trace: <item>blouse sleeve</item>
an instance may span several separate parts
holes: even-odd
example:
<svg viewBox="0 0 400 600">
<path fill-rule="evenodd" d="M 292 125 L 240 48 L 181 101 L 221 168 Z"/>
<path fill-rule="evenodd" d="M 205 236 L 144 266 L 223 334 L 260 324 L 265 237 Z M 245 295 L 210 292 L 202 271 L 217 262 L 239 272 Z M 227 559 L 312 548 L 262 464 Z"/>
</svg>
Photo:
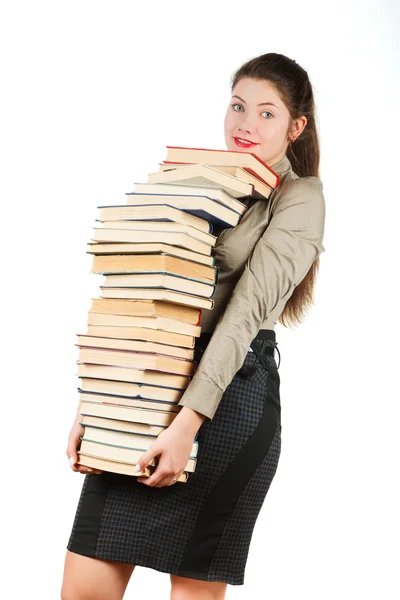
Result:
<svg viewBox="0 0 400 600">
<path fill-rule="evenodd" d="M 324 233 L 325 213 L 325 204 L 322 181 L 316 177 L 306 177 L 291 181 L 279 199 L 267 228 L 255 246 L 235 287 L 224 312 L 220 318 L 199 363 L 195 373 L 178 404 L 196 410 L 211 420 L 216 412 L 218 405 L 225 390 L 243 364 L 251 342 L 256 336 L 262 324 L 281 300 L 289 299 L 294 289 L 303 279 L 314 261 L 325 249 L 322 243 Z"/>
</svg>

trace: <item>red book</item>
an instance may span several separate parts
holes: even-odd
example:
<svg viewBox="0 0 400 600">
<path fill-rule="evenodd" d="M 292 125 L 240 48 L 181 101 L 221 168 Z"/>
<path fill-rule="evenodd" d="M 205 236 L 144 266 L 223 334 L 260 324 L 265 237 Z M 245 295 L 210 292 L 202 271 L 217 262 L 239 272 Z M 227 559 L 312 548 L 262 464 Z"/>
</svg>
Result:
<svg viewBox="0 0 400 600">
<path fill-rule="evenodd" d="M 254 153 L 239 151 L 182 147 L 166 146 L 167 150 L 167 158 L 163 162 L 166 164 L 170 163 L 193 164 L 195 163 L 220 166 L 237 166 L 243 168 L 269 186 L 274 189 L 279 185 L 280 177 L 276 172 Z"/>
</svg>

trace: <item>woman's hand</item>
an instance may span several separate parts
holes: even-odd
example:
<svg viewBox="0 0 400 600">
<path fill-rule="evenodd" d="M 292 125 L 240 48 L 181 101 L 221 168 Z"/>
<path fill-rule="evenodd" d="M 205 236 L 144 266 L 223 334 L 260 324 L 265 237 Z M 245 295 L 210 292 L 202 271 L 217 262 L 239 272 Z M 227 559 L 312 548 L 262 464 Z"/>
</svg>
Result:
<svg viewBox="0 0 400 600">
<path fill-rule="evenodd" d="M 181 411 L 175 418 L 171 425 L 158 435 L 157 439 L 153 443 L 141 457 L 137 464 L 137 470 L 142 471 L 152 458 L 159 455 L 158 465 L 150 477 L 138 477 L 137 480 L 146 485 L 153 487 L 162 487 L 174 485 L 177 481 L 171 479 L 175 477 L 177 479 L 185 469 L 190 456 L 195 436 L 198 429 L 205 417 L 187 407 L 183 407 Z"/>
<path fill-rule="evenodd" d="M 70 465 L 73 471 L 78 472 L 82 474 L 99 474 L 103 472 L 97 469 L 93 469 L 77 463 L 78 454 L 76 450 L 81 441 L 79 438 L 84 435 L 84 428 L 79 422 L 81 419 L 81 414 L 78 412 L 70 432 L 66 452 L 68 459 L 69 457 Z"/>
</svg>

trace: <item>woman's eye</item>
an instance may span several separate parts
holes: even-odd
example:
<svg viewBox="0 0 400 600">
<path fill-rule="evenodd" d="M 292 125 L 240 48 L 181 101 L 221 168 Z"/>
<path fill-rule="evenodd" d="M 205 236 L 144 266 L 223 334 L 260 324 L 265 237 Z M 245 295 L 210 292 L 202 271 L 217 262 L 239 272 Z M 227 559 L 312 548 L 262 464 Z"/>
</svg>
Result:
<svg viewBox="0 0 400 600">
<path fill-rule="evenodd" d="M 242 105 L 238 104 L 233 104 L 231 105 L 234 111 L 236 112 L 240 112 L 241 111 L 237 111 L 235 107 L 239 107 L 243 108 Z M 264 112 L 260 114 L 267 114 L 271 115 L 272 118 L 273 116 L 273 114 L 271 112 L 267 111 L 262 111 Z"/>
</svg>

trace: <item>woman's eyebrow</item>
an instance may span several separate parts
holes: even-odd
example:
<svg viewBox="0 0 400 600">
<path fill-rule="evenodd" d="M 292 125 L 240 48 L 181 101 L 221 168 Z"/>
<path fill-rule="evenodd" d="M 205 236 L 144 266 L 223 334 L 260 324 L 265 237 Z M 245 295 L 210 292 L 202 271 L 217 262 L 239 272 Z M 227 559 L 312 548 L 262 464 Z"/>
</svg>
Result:
<svg viewBox="0 0 400 600">
<path fill-rule="evenodd" d="M 279 110 L 278 106 L 270 102 L 265 102 L 257 105 L 258 106 L 269 105 L 273 106 Z M 243 102 L 246 103 L 242 98 L 237 95 L 233 95 L 232 98 L 236 97 L 237 98 Z"/>
</svg>

